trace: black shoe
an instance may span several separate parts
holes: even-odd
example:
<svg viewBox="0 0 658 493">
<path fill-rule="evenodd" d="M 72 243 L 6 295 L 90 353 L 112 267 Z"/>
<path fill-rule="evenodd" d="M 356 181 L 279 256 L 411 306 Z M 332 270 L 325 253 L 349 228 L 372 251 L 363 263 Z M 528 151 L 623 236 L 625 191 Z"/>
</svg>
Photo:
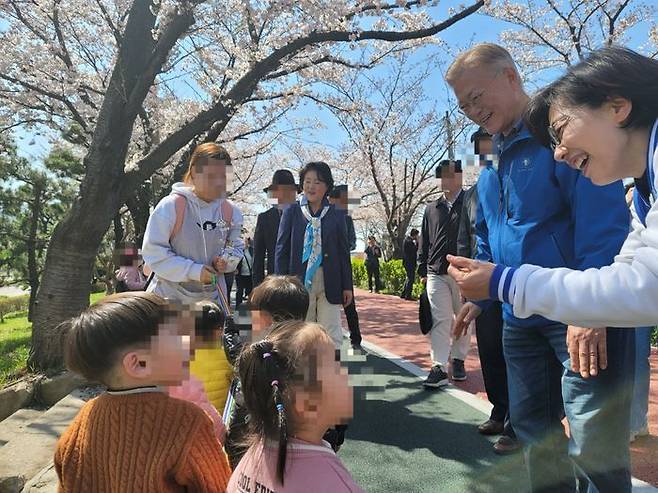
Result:
<svg viewBox="0 0 658 493">
<path fill-rule="evenodd" d="M 521 449 L 521 443 L 516 439 L 506 435 L 501 435 L 493 446 L 495 454 L 502 455 L 509 455 L 515 453 Z"/>
<path fill-rule="evenodd" d="M 504 423 L 490 419 L 483 423 L 478 426 L 478 433 L 485 435 L 500 435 L 504 430 Z"/>
<path fill-rule="evenodd" d="M 449 381 L 447 373 L 442 369 L 440 365 L 436 365 L 432 367 L 432 368 L 427 378 L 423 383 L 424 387 L 429 387 L 436 388 L 448 385 Z"/>
<path fill-rule="evenodd" d="M 464 360 L 454 359 L 452 361 L 452 379 L 455 381 L 465 381 L 467 378 L 464 365 Z"/>
</svg>

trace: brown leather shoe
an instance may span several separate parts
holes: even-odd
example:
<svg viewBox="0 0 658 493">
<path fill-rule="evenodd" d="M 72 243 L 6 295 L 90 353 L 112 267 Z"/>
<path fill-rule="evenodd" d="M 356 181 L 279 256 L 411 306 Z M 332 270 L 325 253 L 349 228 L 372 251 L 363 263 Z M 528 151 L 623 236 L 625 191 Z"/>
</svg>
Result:
<svg viewBox="0 0 658 493">
<path fill-rule="evenodd" d="M 504 429 L 504 423 L 490 419 L 483 423 L 478 426 L 478 432 L 484 435 L 498 435 L 502 433 Z"/>
<path fill-rule="evenodd" d="M 501 435 L 493 446 L 495 454 L 502 455 L 509 455 L 515 453 L 521 449 L 521 443 L 516 439 L 510 437 L 506 435 Z"/>
</svg>

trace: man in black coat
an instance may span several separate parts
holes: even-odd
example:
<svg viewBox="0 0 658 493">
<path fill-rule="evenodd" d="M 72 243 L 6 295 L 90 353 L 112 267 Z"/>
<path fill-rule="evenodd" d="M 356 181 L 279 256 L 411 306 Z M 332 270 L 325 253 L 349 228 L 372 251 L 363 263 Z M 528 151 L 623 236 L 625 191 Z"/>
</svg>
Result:
<svg viewBox="0 0 658 493">
<path fill-rule="evenodd" d="M 348 189 L 348 185 L 336 185 L 331 192 L 328 201 L 338 209 L 346 210 L 347 212 L 345 216 L 348 241 L 350 252 L 356 248 L 356 235 L 353 220 L 349 213 L 353 199 L 349 199 Z M 362 335 L 361 337 L 358 315 L 355 304 L 355 298 L 353 294 L 352 301 L 349 305 L 343 307 L 349 329 L 351 345 L 353 349 L 361 349 Z"/>
<path fill-rule="evenodd" d="M 503 353 L 502 335 L 503 331 L 502 307 L 500 302 L 493 302 L 490 307 L 478 316 L 475 321 L 478 350 L 487 398 L 493 406 L 489 419 L 478 426 L 478 431 L 485 435 L 501 435 L 494 445 L 494 451 L 498 454 L 505 454 L 515 452 L 520 446 L 509 420 L 509 405 L 507 385 L 506 365 Z M 477 183 L 464 193 L 457 243 L 457 255 L 472 258 L 476 257 L 477 249 L 475 227 L 478 205 Z M 493 142 L 491 136 L 481 128 L 471 136 L 475 152 L 480 160 L 480 166 L 493 157 Z"/>
<path fill-rule="evenodd" d="M 415 278 L 415 274 L 417 258 L 418 240 L 419 231 L 415 228 L 411 230 L 409 235 L 405 237 L 403 244 L 403 263 L 406 273 L 406 279 L 401 296 L 400 297 L 406 300 L 412 300 L 412 291 Z"/>
<path fill-rule="evenodd" d="M 253 242 L 253 269 L 252 274 L 253 288 L 262 282 L 266 275 L 274 274 L 275 249 L 281 215 L 286 206 L 294 202 L 299 189 L 292 174 L 289 170 L 281 169 L 274 173 L 271 184 L 263 190 L 268 194 L 268 199 L 273 205 L 270 209 L 258 215 Z"/>
</svg>

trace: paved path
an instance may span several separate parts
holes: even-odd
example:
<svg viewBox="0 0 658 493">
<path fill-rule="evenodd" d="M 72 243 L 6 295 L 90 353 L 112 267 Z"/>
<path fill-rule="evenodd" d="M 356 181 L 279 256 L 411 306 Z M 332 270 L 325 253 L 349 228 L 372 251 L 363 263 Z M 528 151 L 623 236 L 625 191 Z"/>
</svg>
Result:
<svg viewBox="0 0 658 493">
<path fill-rule="evenodd" d="M 425 370 L 430 370 L 428 339 L 419 332 L 417 321 L 417 303 L 402 300 L 395 296 L 379 295 L 356 289 L 357 304 L 364 340 L 399 356 Z M 650 403 L 650 428 L 651 436 L 639 439 L 631 447 L 632 455 L 633 475 L 637 478 L 658 487 L 658 355 L 654 349 L 651 362 L 652 372 Z M 472 337 L 472 348 L 466 361 L 468 380 L 456 386 L 483 399 L 486 408 L 487 401 L 481 374 L 475 338 Z M 476 434 L 475 429 L 462 429 L 465 435 Z"/>
</svg>

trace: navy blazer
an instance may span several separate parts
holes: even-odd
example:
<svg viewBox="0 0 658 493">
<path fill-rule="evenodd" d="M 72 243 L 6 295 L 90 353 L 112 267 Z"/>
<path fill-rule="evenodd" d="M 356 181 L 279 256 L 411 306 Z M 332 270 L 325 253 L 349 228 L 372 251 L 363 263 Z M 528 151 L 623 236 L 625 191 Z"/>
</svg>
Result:
<svg viewBox="0 0 658 493">
<path fill-rule="evenodd" d="M 343 291 L 352 291 L 352 274 L 345 216 L 347 212 L 330 207 L 330 209 L 322 219 L 322 227 L 321 231 L 323 256 L 321 267 L 323 267 L 325 294 L 330 304 L 343 304 Z M 279 275 L 296 275 L 303 283 L 307 264 L 302 262 L 302 257 L 305 231 L 308 222 L 302 213 L 300 203 L 293 203 L 284 210 L 279 226 L 275 257 L 275 272 Z"/>
</svg>

